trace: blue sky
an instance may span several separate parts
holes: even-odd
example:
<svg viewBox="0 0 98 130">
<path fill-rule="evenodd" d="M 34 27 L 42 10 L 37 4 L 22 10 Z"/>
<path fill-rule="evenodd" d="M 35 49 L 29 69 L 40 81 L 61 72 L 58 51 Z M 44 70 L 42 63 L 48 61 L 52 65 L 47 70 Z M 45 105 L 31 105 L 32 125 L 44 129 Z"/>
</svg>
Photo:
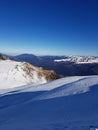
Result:
<svg viewBox="0 0 98 130">
<path fill-rule="evenodd" d="M 98 55 L 98 0 L 4 0 L 0 1 L 0 52 L 9 53 L 30 53 L 42 55 L 48 54 L 52 55 Z"/>
</svg>

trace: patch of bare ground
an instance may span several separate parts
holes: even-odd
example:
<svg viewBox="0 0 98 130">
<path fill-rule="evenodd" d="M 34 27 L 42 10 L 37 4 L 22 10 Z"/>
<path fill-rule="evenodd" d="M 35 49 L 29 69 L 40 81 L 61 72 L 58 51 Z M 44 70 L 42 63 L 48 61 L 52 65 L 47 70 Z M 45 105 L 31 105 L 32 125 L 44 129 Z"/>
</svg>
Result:
<svg viewBox="0 0 98 130">
<path fill-rule="evenodd" d="M 59 76 L 60 75 L 56 74 L 57 73 L 52 70 L 45 70 L 41 67 L 36 67 L 28 63 L 25 62 L 23 63 L 24 67 L 23 69 L 27 74 L 28 75 L 32 77 L 34 71 L 36 71 L 40 79 L 43 75 L 45 77 L 47 81 L 51 81 L 59 78 Z"/>
</svg>

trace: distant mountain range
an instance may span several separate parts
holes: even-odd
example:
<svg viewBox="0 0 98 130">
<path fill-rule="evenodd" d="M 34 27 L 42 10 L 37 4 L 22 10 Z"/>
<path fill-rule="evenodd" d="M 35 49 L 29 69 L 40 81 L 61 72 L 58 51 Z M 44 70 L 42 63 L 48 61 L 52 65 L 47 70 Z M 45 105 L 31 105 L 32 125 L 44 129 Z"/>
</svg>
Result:
<svg viewBox="0 0 98 130">
<path fill-rule="evenodd" d="M 67 56 L 69 57 L 65 57 L 64 59 L 57 59 L 53 61 L 58 62 L 72 62 L 76 64 L 85 64 L 94 63 L 98 63 L 98 57 L 90 56 Z"/>
<path fill-rule="evenodd" d="M 11 59 L 17 61 L 27 62 L 31 64 L 39 67 L 43 67 L 45 69 L 53 70 L 57 73 L 62 76 L 77 76 L 94 75 L 98 75 L 98 57 L 94 56 L 38 56 L 31 54 L 23 54 L 15 56 L 10 56 L 4 55 Z"/>
</svg>

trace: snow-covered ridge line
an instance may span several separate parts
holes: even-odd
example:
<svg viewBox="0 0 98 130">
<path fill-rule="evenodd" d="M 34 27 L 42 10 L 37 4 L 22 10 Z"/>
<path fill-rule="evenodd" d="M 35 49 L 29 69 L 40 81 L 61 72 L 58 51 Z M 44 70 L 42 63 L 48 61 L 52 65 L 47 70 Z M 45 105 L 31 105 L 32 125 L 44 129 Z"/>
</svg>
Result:
<svg viewBox="0 0 98 130">
<path fill-rule="evenodd" d="M 50 71 L 42 69 L 43 68 L 36 67 L 28 63 L 24 62 L 18 62 L 10 60 L 0 60 L 0 89 L 13 88 L 19 86 L 30 84 L 40 84 L 48 82 L 50 80 L 56 79 L 57 77 L 56 73 L 54 71 Z"/>
<path fill-rule="evenodd" d="M 40 85 L 35 84 L 27 85 L 14 88 L 10 89 L 2 90 L 0 90 L 0 94 L 3 95 L 8 95 L 17 93 L 28 92 L 39 92 L 43 91 L 44 93 L 41 95 L 35 98 L 34 100 L 41 100 L 54 98 L 59 97 L 61 97 L 73 95 L 81 93 L 85 93 L 89 91 L 91 87 L 95 86 L 96 84 L 98 87 L 98 76 L 72 76 L 74 77 L 69 77 L 58 79 L 48 83 L 44 84 L 38 84 Z"/>
<path fill-rule="evenodd" d="M 76 64 L 80 64 L 93 63 L 98 63 L 98 58 L 93 56 L 69 56 L 64 59 L 55 59 L 54 62 L 75 62 Z"/>
<path fill-rule="evenodd" d="M 74 95 L 82 93 L 84 93 L 88 92 L 91 88 L 89 87 L 92 87 L 96 85 L 98 86 L 98 76 L 92 76 L 90 77 L 81 77 L 81 79 L 79 79 L 73 82 L 71 82 L 67 84 L 66 83 L 59 87 L 47 92 L 40 96 L 41 97 L 35 98 L 38 100 L 49 99 L 54 98 L 67 96 Z"/>
<path fill-rule="evenodd" d="M 61 85 L 65 85 L 79 80 L 85 78 L 85 76 L 75 76 L 73 77 L 68 77 L 55 80 L 54 81 L 43 84 L 37 84 L 39 85 L 35 84 L 32 84 L 28 85 L 20 86 L 14 88 L 8 89 L 2 90 L 4 89 L 0 90 L 0 92 L 1 96 L 3 94 L 4 95 L 14 93 L 29 92 L 44 91 L 50 91 L 54 89 L 63 86 Z"/>
</svg>

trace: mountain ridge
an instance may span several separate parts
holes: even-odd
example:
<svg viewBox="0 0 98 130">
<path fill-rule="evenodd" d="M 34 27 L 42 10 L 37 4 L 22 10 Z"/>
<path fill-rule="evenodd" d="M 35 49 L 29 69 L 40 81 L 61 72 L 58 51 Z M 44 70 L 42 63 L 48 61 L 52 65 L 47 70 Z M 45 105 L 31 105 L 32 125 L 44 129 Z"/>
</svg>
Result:
<svg viewBox="0 0 98 130">
<path fill-rule="evenodd" d="M 55 79 L 59 78 L 59 76 L 53 71 L 45 70 L 42 68 L 36 67 L 28 63 L 24 62 L 19 62 L 6 59 L 2 59 L 1 61 L 0 59 L 0 81 L 1 85 L 0 89 L 3 88 L 5 89 L 7 87 L 9 88 L 10 86 L 10 88 L 14 86 L 15 87 L 19 86 L 33 83 L 35 84 L 39 84 L 48 82 Z"/>
<path fill-rule="evenodd" d="M 27 62 L 31 64 L 39 67 L 43 67 L 44 69 L 53 70 L 62 77 L 67 76 L 79 76 L 94 75 L 98 75 L 98 65 L 97 60 L 98 62 L 98 57 L 96 56 L 38 56 L 30 54 L 26 54 L 24 55 L 14 56 L 10 57 L 12 56 L 8 57 L 11 58 L 13 60 L 18 61 L 22 61 Z"/>
</svg>

